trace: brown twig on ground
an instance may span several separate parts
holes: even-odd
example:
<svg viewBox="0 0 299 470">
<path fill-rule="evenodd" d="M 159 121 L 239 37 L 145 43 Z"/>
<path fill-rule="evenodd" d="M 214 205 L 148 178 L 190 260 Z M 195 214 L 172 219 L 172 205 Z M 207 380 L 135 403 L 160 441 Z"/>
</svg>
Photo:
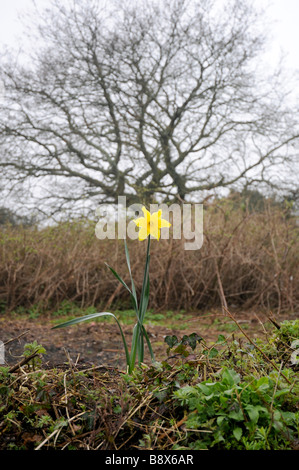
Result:
<svg viewBox="0 0 299 470">
<path fill-rule="evenodd" d="M 39 353 L 35 352 L 30 355 L 26 357 L 25 357 L 18 363 L 13 366 L 9 369 L 9 373 L 13 373 L 14 372 L 21 367 L 27 363 L 31 360 L 39 355 Z"/>
<path fill-rule="evenodd" d="M 278 329 L 280 329 L 281 328 L 277 321 L 273 318 L 272 312 L 271 311 L 269 315 L 267 315 L 267 317 L 272 324 Z"/>
<path fill-rule="evenodd" d="M 13 338 L 4 342 L 4 346 L 5 346 L 10 343 L 19 339 L 23 336 L 29 332 L 29 330 L 28 330 L 24 332 L 19 335 L 15 338 Z"/>
</svg>

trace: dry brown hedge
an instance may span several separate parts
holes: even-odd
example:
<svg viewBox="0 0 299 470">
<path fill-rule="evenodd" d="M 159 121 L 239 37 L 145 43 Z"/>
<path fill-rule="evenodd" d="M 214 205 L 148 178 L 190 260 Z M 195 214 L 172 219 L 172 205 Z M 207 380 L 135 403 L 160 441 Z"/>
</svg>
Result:
<svg viewBox="0 0 299 470">
<path fill-rule="evenodd" d="M 250 212 L 239 205 L 235 207 L 232 201 L 228 200 L 204 206 L 204 243 L 199 251 L 184 251 L 183 240 L 167 240 L 153 241 L 151 249 L 151 267 L 150 272 L 151 284 L 150 307 L 157 310 L 204 309 L 221 305 L 219 292 L 218 271 L 228 305 L 235 305 L 244 309 L 265 308 L 277 311 L 296 311 L 299 307 L 299 241 L 296 220 L 280 208 L 269 205 L 261 212 Z M 127 292 L 112 275 L 104 263 L 108 263 L 129 282 L 122 241 L 112 240 L 99 241 L 94 234 L 95 222 L 78 221 L 44 229 L 3 227 L 0 233 L 0 303 L 9 310 L 35 305 L 54 310 L 64 299 L 84 307 L 92 305 L 104 307 L 110 305 L 128 307 L 129 301 Z M 133 274 L 138 289 L 141 289 L 146 242 L 128 240 Z"/>
</svg>

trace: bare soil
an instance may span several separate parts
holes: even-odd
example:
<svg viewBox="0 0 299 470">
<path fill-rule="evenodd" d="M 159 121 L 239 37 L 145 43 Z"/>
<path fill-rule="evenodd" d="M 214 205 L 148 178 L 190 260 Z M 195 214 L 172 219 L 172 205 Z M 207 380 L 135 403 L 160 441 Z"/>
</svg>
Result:
<svg viewBox="0 0 299 470">
<path fill-rule="evenodd" d="M 53 330 L 53 319 L 49 318 L 28 319 L 24 318 L 12 319 L 3 314 L 0 318 L 0 339 L 5 345 L 5 361 L 7 365 L 17 364 L 21 360 L 25 344 L 35 341 L 46 349 L 46 353 L 42 356 L 43 366 L 51 368 L 62 366 L 71 362 L 79 366 L 91 365 L 123 368 L 125 363 L 122 341 L 117 324 L 100 322 L 84 323 L 70 327 Z M 179 339 L 185 334 L 190 334 L 194 332 L 202 336 L 207 344 L 214 342 L 221 333 L 226 337 L 233 335 L 237 338 L 244 335 L 239 329 L 236 323 L 229 318 L 225 317 L 219 312 L 205 314 L 201 313 L 188 314 L 188 320 L 184 322 L 185 328 L 181 329 L 178 320 L 175 324 L 163 325 L 154 325 L 150 323 L 146 325 L 153 349 L 158 360 L 163 360 L 167 355 L 167 346 L 164 340 L 166 335 L 176 335 Z M 238 324 L 252 340 L 258 336 L 264 336 L 274 328 L 265 314 L 261 313 L 257 314 L 253 312 L 237 312 L 234 316 Z M 123 331 L 130 345 L 132 325 L 123 325 Z M 288 319 L 295 319 L 294 315 L 288 316 L 283 315 L 275 317 L 278 322 Z M 145 353 L 148 360 L 150 355 Z"/>
</svg>

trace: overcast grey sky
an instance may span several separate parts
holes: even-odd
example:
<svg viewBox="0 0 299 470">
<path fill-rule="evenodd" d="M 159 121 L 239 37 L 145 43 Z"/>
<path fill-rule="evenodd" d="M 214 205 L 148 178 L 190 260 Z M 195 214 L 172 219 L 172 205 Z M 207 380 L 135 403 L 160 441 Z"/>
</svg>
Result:
<svg viewBox="0 0 299 470">
<path fill-rule="evenodd" d="M 290 79 L 288 84 L 292 90 L 292 96 L 299 97 L 299 90 L 293 84 L 292 79 L 299 76 L 299 54 L 298 50 L 299 38 L 299 30 L 298 26 L 299 14 L 299 0 L 248 0 L 259 7 L 266 7 L 267 16 L 271 22 L 273 22 L 271 43 L 261 62 L 263 66 L 269 72 L 278 65 L 281 54 L 284 58 L 284 63 L 283 67 L 286 77 Z M 50 0 L 0 0 L 0 52 L 5 46 L 12 47 L 26 46 L 25 48 L 30 47 L 22 37 L 23 25 L 19 18 L 24 17 L 23 11 L 34 11 L 35 4 L 39 7 L 43 7 L 50 3 Z M 62 3 L 69 0 L 61 0 Z M 106 0 L 99 0 L 105 3 Z M 164 0 L 160 0 L 162 4 Z"/>
<path fill-rule="evenodd" d="M 281 50 L 287 55 L 286 62 L 286 66 L 290 71 L 299 70 L 299 54 L 298 50 L 299 38 L 299 30 L 298 26 L 299 14 L 299 0 L 249 0 L 261 6 L 270 4 L 271 6 L 267 7 L 267 14 L 270 19 L 274 21 L 272 47 L 267 53 L 267 60 L 270 65 L 275 65 L 279 59 Z M 9 46 L 14 46 L 18 44 L 18 37 L 20 37 L 22 32 L 22 25 L 18 18 L 18 14 L 22 14 L 23 10 L 34 9 L 34 2 L 31 0 L 0 0 L 0 46 L 6 44 Z M 34 0 L 39 7 L 47 4 L 50 0 Z M 62 3 L 66 0 L 61 0 Z"/>
</svg>

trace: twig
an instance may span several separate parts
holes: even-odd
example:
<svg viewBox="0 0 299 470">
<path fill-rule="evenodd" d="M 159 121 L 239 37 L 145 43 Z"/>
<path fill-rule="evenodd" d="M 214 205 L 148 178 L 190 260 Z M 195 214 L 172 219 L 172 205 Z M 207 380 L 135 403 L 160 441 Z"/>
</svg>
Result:
<svg viewBox="0 0 299 470">
<path fill-rule="evenodd" d="M 267 315 L 267 317 L 272 324 L 278 329 L 282 328 L 281 327 L 276 321 L 277 320 L 274 320 L 272 313 L 272 311 L 270 315 Z"/>
<path fill-rule="evenodd" d="M 214 257 L 214 262 L 216 271 L 219 288 L 221 301 L 222 305 L 222 309 L 227 309 L 227 304 L 223 288 L 219 271 L 219 268 L 215 258 Z"/>
<path fill-rule="evenodd" d="M 9 369 L 9 373 L 13 373 L 14 372 L 25 364 L 29 362 L 30 360 L 39 355 L 39 353 L 35 352 L 28 356 L 23 358 L 20 362 L 13 366 Z"/>
<path fill-rule="evenodd" d="M 18 336 L 15 338 L 13 338 L 5 342 L 4 341 L 4 346 L 5 346 L 10 343 L 17 340 L 29 332 L 31 330 L 28 330 L 22 333 Z"/>
<path fill-rule="evenodd" d="M 35 448 L 35 450 L 40 450 L 41 447 L 56 434 L 61 431 L 62 428 L 61 428 L 54 430 L 44 441 Z"/>
<path fill-rule="evenodd" d="M 257 315 L 258 314 L 254 314 L 254 315 L 256 318 L 258 322 L 259 322 L 263 329 L 264 334 L 267 336 L 268 334 L 264 326 L 264 325 L 260 319 Z"/>
<path fill-rule="evenodd" d="M 74 436 L 75 436 L 75 432 L 71 423 L 71 422 L 68 409 L 68 396 L 66 380 L 67 373 L 65 373 L 64 376 L 64 380 L 65 398 L 65 402 L 66 406 L 65 408 L 67 417 L 71 431 L 73 435 Z"/>
</svg>

